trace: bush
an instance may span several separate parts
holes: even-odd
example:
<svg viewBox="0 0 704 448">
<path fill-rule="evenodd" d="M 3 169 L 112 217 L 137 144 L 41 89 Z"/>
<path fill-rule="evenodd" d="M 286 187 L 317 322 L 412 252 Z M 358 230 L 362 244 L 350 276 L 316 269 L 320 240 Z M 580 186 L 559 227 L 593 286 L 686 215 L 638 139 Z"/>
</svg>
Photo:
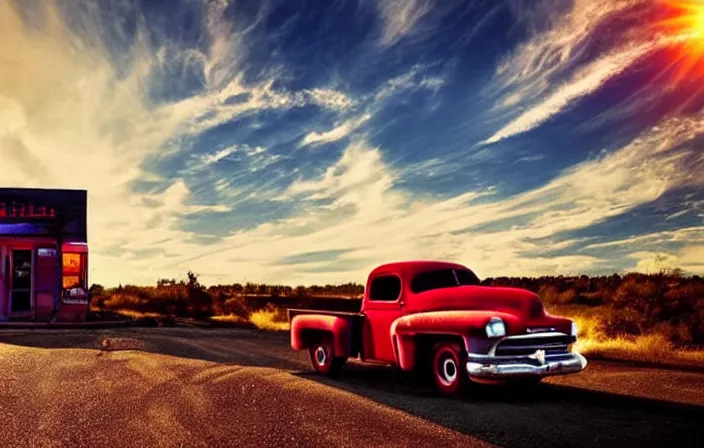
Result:
<svg viewBox="0 0 704 448">
<path fill-rule="evenodd" d="M 236 315 L 238 316 L 245 317 L 249 315 L 250 311 L 246 305 L 242 296 L 237 296 L 227 299 L 224 303 L 224 305 L 221 313 L 215 313 L 218 314 Z"/>
<path fill-rule="evenodd" d="M 249 321 L 254 324 L 258 328 L 264 330 L 284 331 L 289 329 L 289 324 L 287 319 L 282 320 L 281 317 L 280 309 L 274 311 L 266 309 L 262 309 L 252 313 L 249 318 Z"/>
<path fill-rule="evenodd" d="M 635 310 L 627 308 L 621 309 L 606 307 L 602 316 L 599 332 L 609 337 L 614 337 L 628 335 L 640 335 L 644 333 L 643 316 Z"/>
<path fill-rule="evenodd" d="M 545 304 L 566 307 L 588 305 L 591 310 L 589 317 L 595 335 L 610 337 L 656 334 L 678 344 L 704 344 L 704 279 L 696 276 L 686 277 L 674 270 L 651 275 L 634 274 L 593 277 L 577 276 L 513 277 L 487 278 L 481 283 L 488 286 L 507 286 L 527 289 L 540 295 Z M 251 283 L 202 287 L 196 274 L 189 272 L 186 280 L 164 279 L 158 281 L 155 287 L 139 287 L 130 285 L 106 289 L 97 284 L 91 287 L 94 297 L 101 297 L 106 310 L 129 309 L 137 313 L 203 318 L 214 315 L 225 315 L 248 319 L 256 312 L 248 306 L 247 295 L 267 294 L 275 302 L 280 300 L 320 298 L 319 302 L 324 303 L 323 297 L 361 297 L 365 286 L 358 284 L 298 286 L 293 288 L 287 286 L 258 284 Z M 287 316 L 284 308 L 270 303 L 257 314 L 277 323 L 285 323 Z M 264 297 L 258 303 L 267 302 Z"/>
<path fill-rule="evenodd" d="M 564 305 L 576 302 L 578 295 L 576 290 L 571 288 L 563 291 L 560 291 L 557 286 L 551 285 L 543 285 L 538 289 L 538 294 L 546 304 L 553 304 Z"/>
</svg>

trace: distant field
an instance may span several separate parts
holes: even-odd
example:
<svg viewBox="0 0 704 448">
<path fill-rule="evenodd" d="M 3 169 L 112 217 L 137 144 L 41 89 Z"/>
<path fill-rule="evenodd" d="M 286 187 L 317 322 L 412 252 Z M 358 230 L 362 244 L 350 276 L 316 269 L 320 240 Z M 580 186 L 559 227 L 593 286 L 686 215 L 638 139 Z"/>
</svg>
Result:
<svg viewBox="0 0 704 448">
<path fill-rule="evenodd" d="M 590 357 L 686 366 L 704 366 L 704 280 L 698 276 L 686 277 L 674 271 L 650 275 L 636 274 L 589 277 L 490 278 L 483 281 L 486 286 L 507 286 L 528 289 L 541 296 L 548 312 L 573 318 L 581 329 L 578 348 Z M 326 309 L 340 311 L 359 311 L 364 290 L 362 285 L 354 284 L 296 287 L 257 284 L 204 286 L 199 283 L 196 274 L 189 273 L 187 280 L 162 280 L 154 287 L 127 286 L 109 289 L 96 285 L 91 286 L 92 311 L 117 313 L 127 318 L 188 318 L 227 324 L 245 324 L 267 330 L 288 331 L 286 308 Z"/>
<path fill-rule="evenodd" d="M 601 359 L 651 363 L 665 365 L 690 367 L 695 366 L 704 368 L 704 348 L 691 344 L 684 346 L 673 343 L 671 337 L 672 328 L 667 325 L 661 325 L 650 332 L 638 335 L 608 335 L 608 321 L 606 317 L 612 311 L 607 307 L 568 306 L 548 306 L 548 311 L 552 314 L 571 318 L 577 323 L 579 331 L 579 340 L 575 348 L 591 359 Z"/>
</svg>

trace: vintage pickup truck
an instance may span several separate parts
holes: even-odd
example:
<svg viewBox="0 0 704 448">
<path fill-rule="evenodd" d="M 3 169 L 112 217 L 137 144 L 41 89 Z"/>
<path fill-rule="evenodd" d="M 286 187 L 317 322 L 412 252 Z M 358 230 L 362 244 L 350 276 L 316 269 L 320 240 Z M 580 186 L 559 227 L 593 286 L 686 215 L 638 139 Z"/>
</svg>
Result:
<svg viewBox="0 0 704 448">
<path fill-rule="evenodd" d="M 292 309 L 288 310 L 291 325 L 290 342 L 293 350 L 307 350 L 314 370 L 322 374 L 336 375 L 350 356 L 365 361 L 387 363 L 403 370 L 427 369 L 441 394 L 452 395 L 460 393 L 472 382 L 534 384 L 545 376 L 580 372 L 587 366 L 587 360 L 573 349 L 578 329 L 571 319 L 548 315 L 538 295 L 526 290 L 500 287 L 480 286 L 480 280 L 470 269 L 458 264 L 434 261 L 408 261 L 377 266 L 369 275 L 360 313 Z"/>
</svg>

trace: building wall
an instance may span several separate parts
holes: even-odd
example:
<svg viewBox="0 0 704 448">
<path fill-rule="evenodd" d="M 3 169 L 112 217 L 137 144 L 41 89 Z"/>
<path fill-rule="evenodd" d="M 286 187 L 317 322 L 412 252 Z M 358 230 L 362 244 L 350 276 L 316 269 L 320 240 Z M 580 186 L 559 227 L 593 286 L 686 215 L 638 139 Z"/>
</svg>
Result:
<svg viewBox="0 0 704 448">
<path fill-rule="evenodd" d="M 83 254 L 85 265 L 81 276 L 84 280 L 83 288 L 87 291 L 88 286 L 86 277 L 87 267 L 87 247 L 84 243 L 74 244 L 69 243 L 63 244 L 60 251 L 56 240 L 45 238 L 22 238 L 0 237 L 0 262 L 2 266 L 0 273 L 0 320 L 17 318 L 47 321 L 54 317 L 62 321 L 82 321 L 86 319 L 88 308 L 87 297 L 79 297 L 63 298 L 61 252 Z M 8 270 L 8 261 L 13 249 L 28 249 L 32 251 L 32 276 L 30 302 L 31 310 L 23 315 L 11 314 L 10 303 L 10 280 L 12 276 L 12 272 Z"/>
<path fill-rule="evenodd" d="M 2 243 L 0 242 L 0 320 L 4 320 L 6 315 L 6 303 L 8 299 L 7 293 L 5 285 L 7 285 L 7 278 L 8 274 L 6 264 L 7 248 L 1 245 Z"/>
<path fill-rule="evenodd" d="M 5 261 L 10 255 L 10 251 L 14 246 L 32 250 L 32 280 L 30 296 L 31 312 L 25 313 L 20 317 L 47 320 L 56 317 L 63 320 L 85 320 L 88 306 L 86 294 L 76 289 L 80 294 L 72 295 L 69 299 L 64 297 L 62 262 L 62 250 L 85 253 L 85 262 L 87 266 L 87 230 L 86 226 L 87 208 L 87 192 L 83 190 L 30 189 L 20 188 L 0 188 L 0 254 L 2 266 L 0 281 L 0 319 L 11 314 L 9 283 L 14 273 L 6 271 Z M 37 248 L 53 248 L 57 253 L 42 251 L 43 257 L 38 253 Z M 87 277 L 84 273 L 85 283 L 82 287 L 87 292 Z M 14 317 L 20 316 L 15 312 Z"/>
</svg>

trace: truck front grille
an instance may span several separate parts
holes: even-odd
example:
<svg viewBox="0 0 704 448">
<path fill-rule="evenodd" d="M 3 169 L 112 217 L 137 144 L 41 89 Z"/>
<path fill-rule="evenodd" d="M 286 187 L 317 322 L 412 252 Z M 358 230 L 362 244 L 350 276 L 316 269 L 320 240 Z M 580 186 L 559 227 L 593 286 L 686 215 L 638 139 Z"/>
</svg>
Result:
<svg viewBox="0 0 704 448">
<path fill-rule="evenodd" d="M 525 356 L 533 354 L 538 350 L 544 350 L 547 356 L 565 354 L 569 352 L 569 345 L 574 342 L 574 337 L 561 333 L 549 334 L 543 333 L 539 335 L 525 335 L 508 337 L 499 342 L 495 348 L 494 353 L 495 356 Z"/>
</svg>

